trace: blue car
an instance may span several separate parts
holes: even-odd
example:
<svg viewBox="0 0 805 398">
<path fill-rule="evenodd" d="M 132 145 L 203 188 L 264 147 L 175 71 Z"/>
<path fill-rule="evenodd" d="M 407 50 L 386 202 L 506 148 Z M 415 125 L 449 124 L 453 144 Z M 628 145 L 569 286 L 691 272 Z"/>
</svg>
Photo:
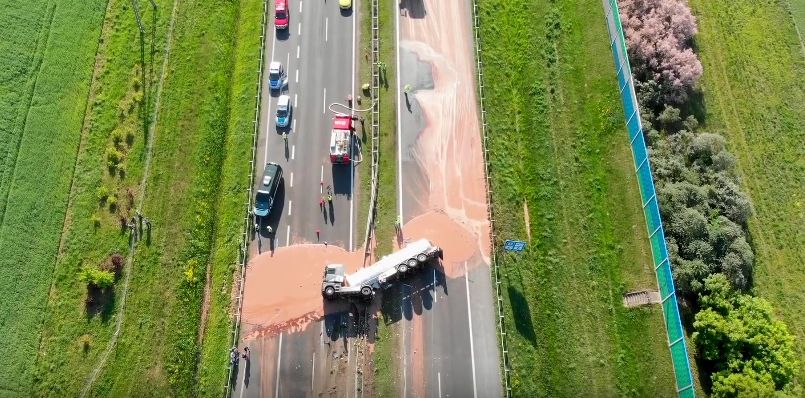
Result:
<svg viewBox="0 0 805 398">
<path fill-rule="evenodd" d="M 268 81 L 270 90 L 278 90 L 283 88 L 287 82 L 283 68 L 280 62 L 276 61 L 270 62 Z"/>
</svg>

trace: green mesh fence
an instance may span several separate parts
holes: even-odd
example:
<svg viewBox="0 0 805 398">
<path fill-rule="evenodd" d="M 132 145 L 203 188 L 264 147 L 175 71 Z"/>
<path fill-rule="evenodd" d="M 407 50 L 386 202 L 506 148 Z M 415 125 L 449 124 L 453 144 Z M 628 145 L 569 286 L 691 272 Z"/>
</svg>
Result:
<svg viewBox="0 0 805 398">
<path fill-rule="evenodd" d="M 664 232 L 651 171 L 647 148 L 644 139 L 638 106 L 622 28 L 616 0 L 603 0 L 610 39 L 625 116 L 628 133 L 646 222 L 648 230 L 658 287 L 662 298 L 662 308 L 673 365 L 678 395 L 685 398 L 695 398 L 692 374 L 687 353 L 684 331 L 681 323 L 669 258 L 665 241 Z"/>
</svg>

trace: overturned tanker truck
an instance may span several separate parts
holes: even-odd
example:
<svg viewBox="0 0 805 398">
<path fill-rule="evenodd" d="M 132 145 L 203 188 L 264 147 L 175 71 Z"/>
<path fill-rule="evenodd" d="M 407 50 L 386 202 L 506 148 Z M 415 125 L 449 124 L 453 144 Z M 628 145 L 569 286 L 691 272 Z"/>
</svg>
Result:
<svg viewBox="0 0 805 398">
<path fill-rule="evenodd" d="M 401 278 L 404 274 L 421 269 L 426 263 L 438 257 L 443 258 L 442 249 L 425 239 L 420 239 L 409 244 L 400 250 L 384 257 L 375 263 L 352 274 L 346 275 L 342 264 L 329 264 L 325 268 L 322 286 L 322 294 L 325 299 L 332 299 L 348 297 L 357 297 L 365 299 L 371 299 L 377 290 L 386 287 L 391 280 Z"/>
</svg>

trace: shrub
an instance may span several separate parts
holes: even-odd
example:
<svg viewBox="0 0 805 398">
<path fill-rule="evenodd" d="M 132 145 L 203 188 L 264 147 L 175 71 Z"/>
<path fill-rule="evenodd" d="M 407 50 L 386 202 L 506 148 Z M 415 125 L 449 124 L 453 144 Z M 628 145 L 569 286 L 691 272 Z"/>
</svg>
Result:
<svg viewBox="0 0 805 398">
<path fill-rule="evenodd" d="M 113 273 L 109 271 L 99 269 L 95 267 L 84 266 L 79 273 L 79 280 L 91 286 L 102 289 L 110 287 L 114 284 L 115 277 Z"/>
<path fill-rule="evenodd" d="M 756 394 L 783 390 L 790 382 L 799 366 L 797 356 L 794 350 L 794 340 L 784 323 L 774 319 L 771 305 L 763 299 L 739 293 L 733 290 L 726 277 L 721 274 L 714 274 L 705 280 L 705 294 L 701 297 L 702 310 L 695 315 L 693 339 L 699 353 L 715 370 L 712 376 L 713 384 L 712 397 L 769 396 Z"/>
<path fill-rule="evenodd" d="M 115 277 L 119 276 L 121 271 L 124 264 L 125 258 L 119 253 L 114 253 L 102 263 L 100 267 L 101 270 L 106 271 L 112 272 L 115 276 Z"/>
<path fill-rule="evenodd" d="M 117 129 L 113 132 L 112 136 L 112 140 L 115 148 L 119 150 L 123 149 L 123 144 L 125 136 L 125 135 L 121 130 Z"/>
<path fill-rule="evenodd" d="M 110 169 L 114 169 L 119 164 L 123 157 L 123 153 L 113 146 L 107 147 L 106 153 L 107 165 Z"/>
<path fill-rule="evenodd" d="M 102 203 L 106 201 L 109 195 L 109 189 L 105 186 L 101 186 L 96 190 L 99 202 Z"/>
<path fill-rule="evenodd" d="M 652 94 L 645 98 L 651 101 L 647 105 L 657 108 L 662 104 L 681 103 L 685 101 L 690 90 L 696 85 L 702 74 L 702 66 L 689 44 L 692 38 L 697 32 L 696 21 L 686 3 L 681 0 L 620 0 L 621 18 L 632 67 L 637 79 L 642 82 L 654 82 L 645 88 Z"/>
<path fill-rule="evenodd" d="M 117 199 L 116 195 L 109 195 L 107 199 L 107 203 L 109 207 L 110 211 L 112 211 L 116 210 L 117 206 Z"/>
<path fill-rule="evenodd" d="M 101 219 L 99 215 L 95 213 L 93 214 L 92 214 L 90 219 L 93 225 L 94 229 L 96 229 L 100 227 L 101 223 Z"/>
</svg>

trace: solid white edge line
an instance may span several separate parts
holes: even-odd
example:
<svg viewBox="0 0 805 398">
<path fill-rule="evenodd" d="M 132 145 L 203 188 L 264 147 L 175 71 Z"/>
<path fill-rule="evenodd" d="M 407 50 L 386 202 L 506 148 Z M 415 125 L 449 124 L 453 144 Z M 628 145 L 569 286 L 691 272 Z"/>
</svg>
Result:
<svg viewBox="0 0 805 398">
<path fill-rule="evenodd" d="M 400 78 L 400 49 L 399 51 L 400 31 L 399 25 L 400 17 L 400 13 L 398 9 L 396 12 L 395 24 L 396 38 L 395 46 L 396 54 L 397 100 L 397 130 L 398 168 L 397 174 L 398 176 L 398 202 L 399 206 L 398 213 L 399 219 L 402 224 L 403 221 L 402 184 L 401 147 L 402 126 L 401 121 L 401 96 L 400 87 L 401 83 Z"/>
<path fill-rule="evenodd" d="M 266 116 L 265 133 L 264 158 L 263 164 L 267 163 L 268 153 L 268 139 L 270 122 L 271 112 L 271 98 L 270 87 L 267 88 L 269 89 L 263 92 L 269 96 L 268 101 L 268 107 Z M 272 40 L 271 57 L 271 61 L 273 61 L 275 52 L 276 44 L 276 34 L 274 32 Z M 264 84 L 262 81 L 260 84 Z"/>
<path fill-rule="evenodd" d="M 327 87 L 323 88 L 323 107 L 322 105 L 323 115 L 326 111 L 326 88 Z"/>
<path fill-rule="evenodd" d="M 433 272 L 433 292 L 434 290 L 433 298 L 433 302 L 436 303 L 437 301 L 437 296 L 436 281 L 437 283 L 436 274 L 436 270 L 434 267 Z M 293 173 L 292 176 L 293 178 Z"/>
<path fill-rule="evenodd" d="M 286 55 L 286 68 L 290 68 L 290 53 L 289 53 L 287 54 Z M 285 69 L 288 70 L 290 69 Z"/>
<path fill-rule="evenodd" d="M 403 376 L 404 382 L 403 389 L 402 398 L 407 398 L 407 353 L 405 341 L 405 325 L 403 325 L 402 330 L 402 337 L 401 341 L 403 356 Z M 405 297 L 403 297 L 403 301 L 401 304 L 401 313 L 404 313 L 404 307 Z"/>
<path fill-rule="evenodd" d="M 441 376 L 440 372 L 437 372 L 438 388 L 438 397 L 440 398 L 442 397 L 441 380 Z"/>
<path fill-rule="evenodd" d="M 287 226 L 286 235 L 286 246 L 289 246 L 290 242 L 290 225 Z"/>
<path fill-rule="evenodd" d="M 314 384 L 315 386 L 315 369 L 316 355 L 315 351 L 312 355 L 312 369 L 311 374 L 311 391 L 315 391 Z"/>
<path fill-rule="evenodd" d="M 464 264 L 465 272 L 465 283 L 467 298 L 467 305 L 469 326 L 470 342 L 471 359 L 472 369 L 473 391 L 473 397 L 477 397 L 476 372 L 475 360 L 474 355 L 474 345 L 472 329 L 472 320 L 470 302 L 469 277 L 467 267 L 467 263 L 465 260 Z"/>
<path fill-rule="evenodd" d="M 292 189 L 293 185 L 294 173 L 292 171 L 290 179 L 290 186 Z M 435 273 L 435 270 L 434 271 Z"/>
<path fill-rule="evenodd" d="M 291 216 L 292 214 L 292 200 L 290 200 L 288 201 L 289 205 L 288 212 L 288 216 Z"/>
<path fill-rule="evenodd" d="M 280 372 L 281 354 L 283 334 L 281 331 L 279 338 L 278 348 L 277 355 L 277 365 L 275 383 L 275 398 L 278 398 L 279 394 L 279 384 L 280 378 L 279 380 Z"/>
<path fill-rule="evenodd" d="M 354 163 L 350 162 L 351 172 L 351 187 L 352 195 L 350 195 L 350 221 L 349 244 L 349 251 L 353 251 L 354 217 L 354 190 L 355 168 Z M 352 97 L 355 98 L 355 88 L 356 66 L 356 19 L 353 12 L 352 19 L 353 24 L 352 28 L 353 32 L 352 33 Z M 357 0 L 353 6 L 353 7 L 357 7 Z M 351 116 L 354 116 L 354 111 L 351 111 Z"/>
</svg>

